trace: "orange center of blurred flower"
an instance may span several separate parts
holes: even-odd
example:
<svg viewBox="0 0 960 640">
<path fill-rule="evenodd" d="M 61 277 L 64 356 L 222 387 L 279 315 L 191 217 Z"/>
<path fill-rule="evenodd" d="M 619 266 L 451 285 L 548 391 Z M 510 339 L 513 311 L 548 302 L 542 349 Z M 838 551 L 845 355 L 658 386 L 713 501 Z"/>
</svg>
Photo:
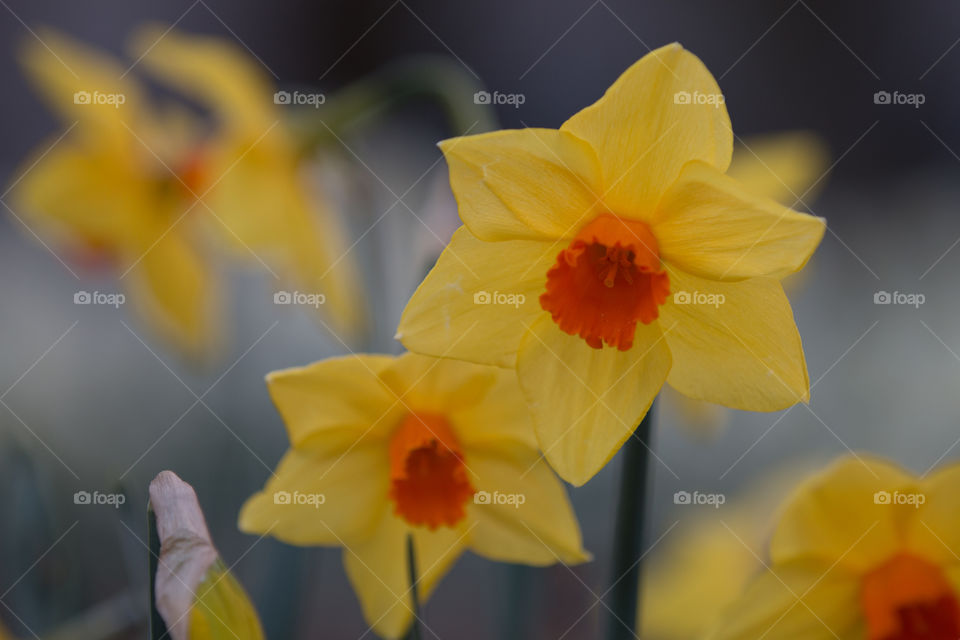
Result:
<svg viewBox="0 0 960 640">
<path fill-rule="evenodd" d="M 868 574 L 864 579 L 861 590 L 861 601 L 867 624 L 867 640 L 956 640 L 960 635 L 960 608 L 954 591 L 940 569 L 926 560 L 907 554 L 899 554 Z"/>
<path fill-rule="evenodd" d="M 209 179 L 206 150 L 202 146 L 198 146 L 188 153 L 177 168 L 178 184 L 182 191 L 185 198 L 193 199 L 202 195 Z"/>
<path fill-rule="evenodd" d="M 459 445 L 448 421 L 442 416 L 426 413 L 409 413 L 394 433 L 390 442 L 391 486 L 389 496 L 395 504 L 395 513 L 412 525 L 429 527 L 432 531 L 442 525 L 453 527 L 466 516 L 464 505 L 475 492 L 469 481 Z"/>
<path fill-rule="evenodd" d="M 588 223 L 558 256 L 555 264 L 547 273 L 546 291 L 540 297 L 541 308 L 549 312 L 560 329 L 571 335 L 578 335 L 594 348 L 602 348 L 603 342 L 622 351 L 630 349 L 633 343 L 637 320 L 647 325 L 658 318 L 658 307 L 664 303 L 669 293 L 669 279 L 661 264 L 656 240 L 646 224 L 605 213 Z"/>
</svg>

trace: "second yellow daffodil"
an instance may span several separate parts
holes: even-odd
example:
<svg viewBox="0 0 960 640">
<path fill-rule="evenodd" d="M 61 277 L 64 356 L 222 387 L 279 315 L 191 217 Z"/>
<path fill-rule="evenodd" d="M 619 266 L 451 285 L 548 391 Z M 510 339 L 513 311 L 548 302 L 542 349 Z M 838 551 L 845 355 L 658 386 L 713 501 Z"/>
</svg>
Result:
<svg viewBox="0 0 960 640">
<path fill-rule="evenodd" d="M 397 336 L 411 351 L 515 368 L 545 456 L 563 478 L 579 486 L 600 470 L 630 436 L 665 381 L 690 397 L 748 410 L 777 410 L 808 399 L 809 381 L 800 339 L 779 279 L 803 267 L 825 231 L 822 219 L 799 213 L 749 191 L 725 173 L 731 159 L 733 136 L 720 88 L 700 60 L 675 43 L 653 51 L 629 68 L 599 101 L 570 118 L 560 129 L 522 129 L 453 139 L 441 143 L 465 228 L 461 228 L 410 302 L 401 320 Z"/>
<path fill-rule="evenodd" d="M 494 560 L 535 565 L 581 562 L 589 558 L 582 548 L 579 528 L 562 484 L 541 458 L 525 406 L 511 372 L 498 368 L 408 354 L 399 357 L 366 355 L 337 358 L 269 375 L 269 390 L 287 426 L 291 447 L 262 492 L 249 499 L 239 516 L 242 531 L 269 535 L 292 544 L 342 546 L 344 564 L 369 625 L 385 638 L 400 638 L 413 621 L 407 538 L 412 536 L 420 596 L 424 600 L 465 549 Z"/>
</svg>

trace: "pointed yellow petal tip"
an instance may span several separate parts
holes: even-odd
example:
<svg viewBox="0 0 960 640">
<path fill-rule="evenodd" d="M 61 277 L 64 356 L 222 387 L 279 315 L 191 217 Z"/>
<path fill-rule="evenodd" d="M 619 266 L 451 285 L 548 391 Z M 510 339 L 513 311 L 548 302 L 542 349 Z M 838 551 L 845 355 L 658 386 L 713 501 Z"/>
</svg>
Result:
<svg viewBox="0 0 960 640">
<path fill-rule="evenodd" d="M 403 338 L 404 337 L 402 332 L 401 331 L 397 331 L 394 336 L 394 340 L 402 342 Z"/>
</svg>

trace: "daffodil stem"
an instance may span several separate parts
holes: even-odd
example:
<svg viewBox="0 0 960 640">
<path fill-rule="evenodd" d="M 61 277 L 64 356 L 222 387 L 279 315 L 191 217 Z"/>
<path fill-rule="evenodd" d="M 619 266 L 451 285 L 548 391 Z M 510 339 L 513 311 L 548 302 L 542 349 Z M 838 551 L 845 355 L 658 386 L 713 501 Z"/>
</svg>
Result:
<svg viewBox="0 0 960 640">
<path fill-rule="evenodd" d="M 653 408 L 649 410 L 623 448 L 621 478 L 613 545 L 612 573 L 609 591 L 610 614 L 607 632 L 608 640 L 635 639 L 639 634 L 638 600 L 640 585 L 646 503 L 649 449 Z"/>
<path fill-rule="evenodd" d="M 157 528 L 156 519 L 152 506 L 148 506 L 148 514 L 149 582 L 150 616 L 149 627 L 151 640 L 157 640 L 169 637 L 169 632 L 156 607 L 155 586 L 161 546 Z"/>
<path fill-rule="evenodd" d="M 416 562 L 416 558 L 413 535 L 412 534 L 407 536 L 407 558 L 410 582 L 411 604 L 413 616 L 411 627 L 407 636 L 407 640 L 421 640 L 422 637 L 420 629 L 420 601 L 418 591 L 418 576 Z"/>
</svg>

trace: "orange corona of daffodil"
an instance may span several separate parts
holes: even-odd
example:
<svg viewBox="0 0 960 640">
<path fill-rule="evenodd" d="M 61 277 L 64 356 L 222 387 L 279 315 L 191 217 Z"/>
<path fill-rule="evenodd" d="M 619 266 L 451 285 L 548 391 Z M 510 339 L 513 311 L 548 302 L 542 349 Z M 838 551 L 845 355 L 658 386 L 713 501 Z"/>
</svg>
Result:
<svg viewBox="0 0 960 640">
<path fill-rule="evenodd" d="M 960 526 L 956 513 L 957 496 L 960 491 L 960 465 L 953 464 L 924 477 L 916 477 L 887 462 L 875 458 L 847 456 L 800 487 L 784 509 L 770 543 L 770 566 L 747 586 L 740 599 L 726 611 L 714 639 L 782 638 L 882 640 L 946 640 L 960 637 Z"/>
<path fill-rule="evenodd" d="M 129 66 L 49 30 L 25 48 L 22 58 L 28 75 L 69 128 L 62 136 L 53 138 L 25 163 L 12 188 L 14 214 L 56 253 L 79 263 L 105 266 L 117 274 L 141 313 L 162 334 L 194 354 L 208 349 L 217 336 L 218 283 L 216 246 L 236 247 L 240 255 L 293 285 L 326 295 L 326 307 L 340 326 L 353 327 L 358 323 L 359 307 L 352 263 L 348 260 L 334 261 L 346 248 L 339 222 L 303 177 L 305 164 L 286 129 L 271 88 L 256 65 L 227 41 L 206 37 L 190 37 L 150 27 L 134 38 L 134 60 Z M 134 75 L 146 69 L 193 101 L 205 111 L 202 115 L 182 101 L 163 104 L 150 98 Z"/>
<path fill-rule="evenodd" d="M 401 320 L 397 337 L 412 351 L 516 368 L 545 456 L 564 479 L 579 485 L 591 478 L 629 437 L 665 381 L 690 397 L 748 410 L 777 410 L 808 399 L 809 382 L 799 336 L 779 279 L 804 265 L 825 233 L 823 221 L 754 194 L 724 173 L 730 163 L 733 136 L 718 84 L 698 59 L 675 43 L 652 52 L 630 67 L 599 101 L 570 118 L 559 130 L 523 129 L 453 139 L 441 143 L 464 224 L 412 298 Z"/>
<path fill-rule="evenodd" d="M 424 599 L 465 549 L 494 560 L 537 565 L 586 561 L 576 520 L 562 485 L 539 454 L 527 411 L 511 372 L 493 367 L 407 354 L 399 357 L 367 355 L 338 358 L 269 375 L 269 390 L 287 426 L 291 447 L 263 491 L 248 500 L 239 517 L 242 531 L 272 535 L 291 544 L 343 546 L 345 567 L 369 625 L 386 638 L 399 638 L 413 621 L 406 543 L 412 535 L 420 597 Z"/>
</svg>

